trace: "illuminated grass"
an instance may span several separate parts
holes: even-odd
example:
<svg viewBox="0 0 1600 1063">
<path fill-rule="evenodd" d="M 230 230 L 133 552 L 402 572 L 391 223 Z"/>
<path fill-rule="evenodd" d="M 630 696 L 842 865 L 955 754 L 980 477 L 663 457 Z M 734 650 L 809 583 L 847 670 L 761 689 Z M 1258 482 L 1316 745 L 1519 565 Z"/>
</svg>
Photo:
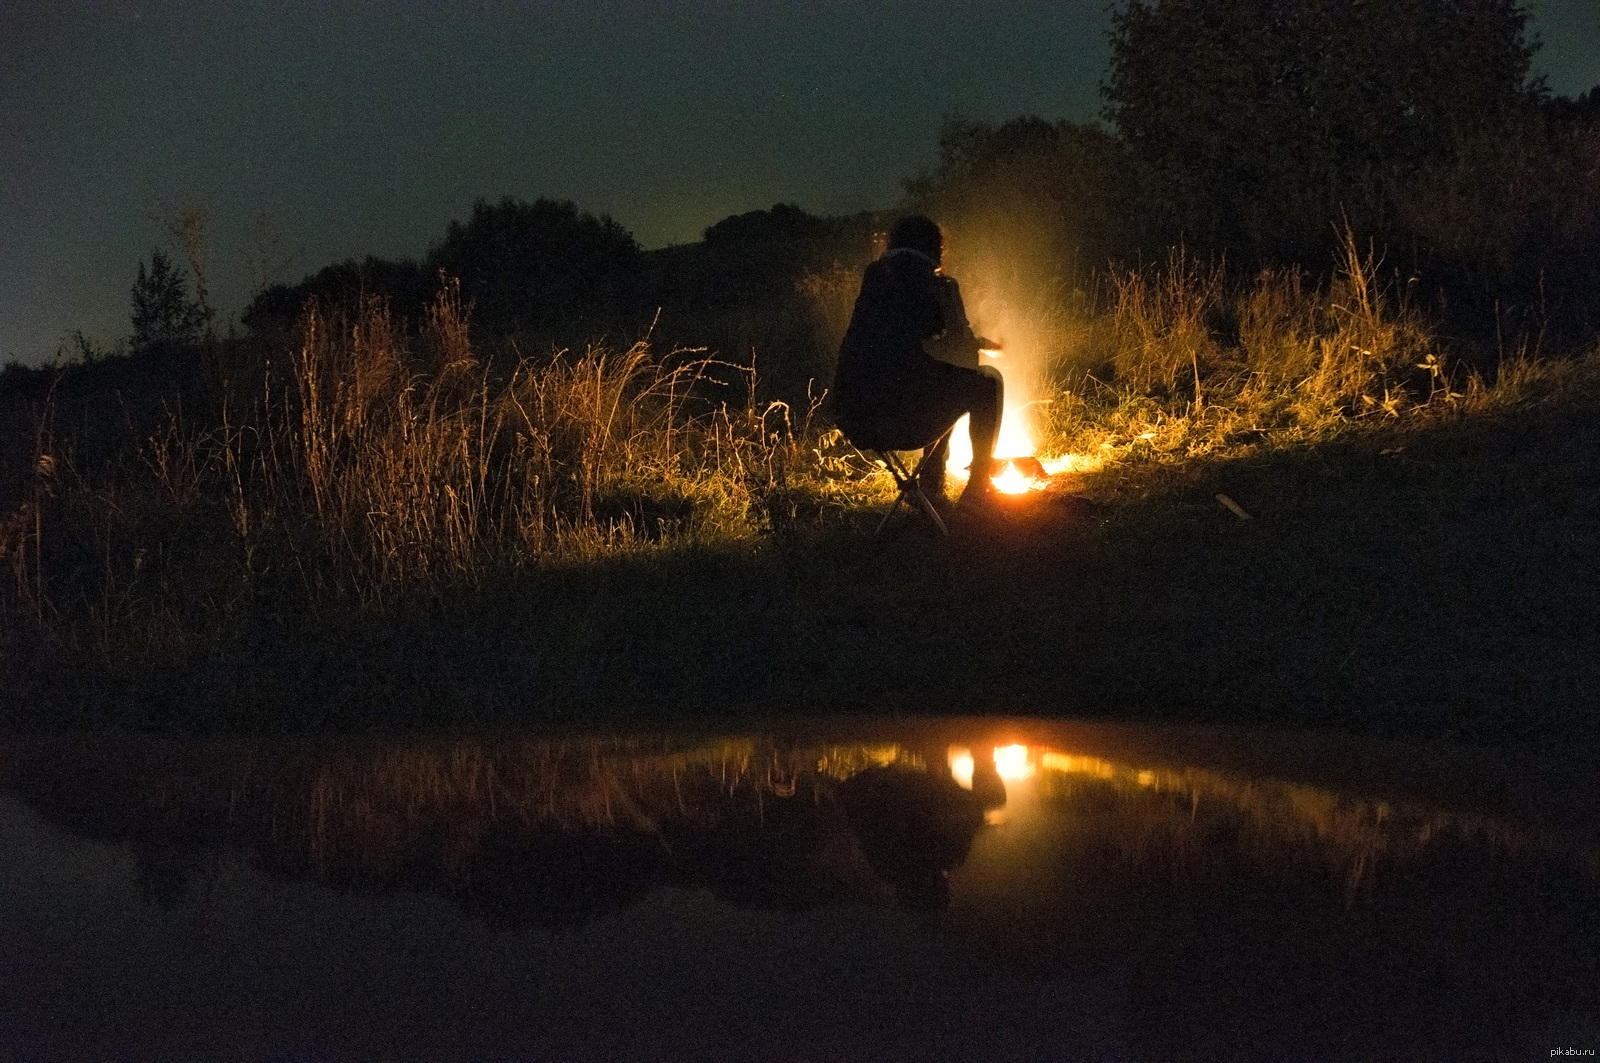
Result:
<svg viewBox="0 0 1600 1063">
<path fill-rule="evenodd" d="M 402 335 L 383 303 L 372 299 L 350 308 L 307 307 L 293 348 L 268 354 L 264 366 L 231 387 L 214 424 L 196 429 L 177 416 L 137 445 L 133 462 L 93 477 L 72 464 L 72 440 L 55 435 L 48 409 L 40 421 L 26 496 L 5 521 L 0 557 L 10 569 L 3 606 L 14 617 L 28 616 L 55 642 L 108 659 L 155 654 L 185 656 L 243 613 L 381 612 L 513 577 L 518 571 L 691 544 L 745 539 L 796 523 L 835 518 L 883 491 L 846 445 L 812 430 L 812 413 L 755 401 L 753 390 L 732 395 L 712 378 L 729 368 L 694 352 L 658 356 L 644 340 L 620 351 L 600 345 L 501 368 L 478 362 L 454 287 L 445 287 L 414 340 Z"/>
<path fill-rule="evenodd" d="M 1525 743 L 1593 735 L 1592 573 L 1600 354 L 1555 361 L 1530 350 L 1508 358 L 1493 383 L 1461 372 L 1370 260 L 1351 247 L 1347 273 L 1322 290 L 1294 274 L 1266 274 L 1232 290 L 1183 261 L 1121 282 L 1122 309 L 1035 317 L 1062 328 L 1054 387 L 1035 427 L 1046 464 L 1072 470 L 1023 520 L 964 528 L 946 542 L 909 521 L 872 537 L 890 486 L 814 413 L 760 402 L 745 378 L 701 353 L 659 355 L 645 345 L 481 365 L 448 289 L 417 337 L 402 336 L 378 304 L 309 312 L 293 347 L 265 351 L 265 371 L 239 374 L 210 421 L 174 418 L 109 467 L 79 468 L 71 436 L 40 419 L 21 501 L 0 519 L 4 719 L 13 726 L 124 726 L 187 730 L 367 730 L 790 711 L 1106 712 L 1309 723 Z M 1210 321 L 1204 351 L 1191 344 L 1197 319 Z M 1243 524 L 1216 496 L 1254 515 Z M 1060 504 L 1063 492 L 1099 505 Z"/>
</svg>

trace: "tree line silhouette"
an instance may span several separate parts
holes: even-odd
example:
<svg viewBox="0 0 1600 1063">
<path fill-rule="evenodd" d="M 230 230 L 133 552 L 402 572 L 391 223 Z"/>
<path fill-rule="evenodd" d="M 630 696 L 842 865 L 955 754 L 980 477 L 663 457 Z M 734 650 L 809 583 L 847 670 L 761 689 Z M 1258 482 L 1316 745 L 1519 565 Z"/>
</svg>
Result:
<svg viewBox="0 0 1600 1063">
<path fill-rule="evenodd" d="M 1525 9 L 1513 0 L 1377 0 L 1329 5 L 1308 0 L 1139 0 L 1114 13 L 1111 68 L 1103 87 L 1106 125 L 1022 117 L 999 124 L 952 118 L 941 131 L 937 165 L 906 183 L 904 208 L 1026 229 L 1049 249 L 1040 283 L 1089 287 L 1095 274 L 1162 260 L 1171 246 L 1226 265 L 1235 277 L 1290 264 L 1322 277 L 1333 271 L 1348 234 L 1377 250 L 1417 304 L 1484 369 L 1515 335 L 1560 351 L 1588 343 L 1600 324 L 1600 89 L 1572 99 L 1555 97 L 1529 71 L 1535 48 Z M 805 298 L 831 270 L 854 271 L 869 258 L 889 213 L 825 219 L 784 204 L 718 221 L 698 244 L 644 251 L 622 224 L 564 201 L 479 203 L 418 261 L 351 260 L 261 293 L 241 318 L 258 331 L 293 318 L 307 300 L 379 293 L 401 317 L 415 321 L 437 289 L 440 271 L 460 279 L 479 343 L 571 346 L 600 333 L 635 336 L 655 325 L 671 341 L 710 347 L 733 359 L 762 358 L 791 391 L 828 368 L 830 337 Z"/>
</svg>

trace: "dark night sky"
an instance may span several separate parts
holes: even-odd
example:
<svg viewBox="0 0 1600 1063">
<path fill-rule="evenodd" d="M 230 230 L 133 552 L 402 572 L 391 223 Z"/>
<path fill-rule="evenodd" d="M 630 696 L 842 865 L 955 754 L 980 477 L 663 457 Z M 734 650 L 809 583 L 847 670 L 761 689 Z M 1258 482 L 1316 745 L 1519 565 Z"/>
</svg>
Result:
<svg viewBox="0 0 1600 1063">
<path fill-rule="evenodd" d="M 210 209 L 214 301 L 228 314 L 248 301 L 253 219 L 264 210 L 279 235 L 272 281 L 290 281 L 349 256 L 417 257 L 480 197 L 563 198 L 618 218 L 648 247 L 697 239 L 705 226 L 734 213 L 792 201 L 813 212 L 838 213 L 893 204 L 902 180 L 932 162 L 939 121 L 949 113 L 999 120 L 1026 114 L 1083 121 L 1096 117 L 1108 50 L 1102 1 L 985 3 L 937 0 L 915 3 L 515 3 L 281 2 L 148 3 L 0 0 L 0 358 L 47 362 L 70 328 L 107 342 L 127 332 L 128 292 L 140 260 L 164 240 L 158 218 L 188 201 Z M 1545 47 L 1535 63 L 1557 93 L 1577 94 L 1600 81 L 1600 0 L 1541 0 L 1532 6 Z"/>
</svg>

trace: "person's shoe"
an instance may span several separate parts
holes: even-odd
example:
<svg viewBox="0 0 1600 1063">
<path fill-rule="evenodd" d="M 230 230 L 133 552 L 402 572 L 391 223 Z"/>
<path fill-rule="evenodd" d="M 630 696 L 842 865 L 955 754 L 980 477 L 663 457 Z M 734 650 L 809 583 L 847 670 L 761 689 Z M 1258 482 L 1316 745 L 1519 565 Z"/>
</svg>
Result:
<svg viewBox="0 0 1600 1063">
<path fill-rule="evenodd" d="M 984 470 L 975 470 L 970 476 L 968 482 L 959 499 L 958 506 L 963 509 L 988 506 L 993 500 L 997 492 L 992 480 L 992 471 Z"/>
</svg>

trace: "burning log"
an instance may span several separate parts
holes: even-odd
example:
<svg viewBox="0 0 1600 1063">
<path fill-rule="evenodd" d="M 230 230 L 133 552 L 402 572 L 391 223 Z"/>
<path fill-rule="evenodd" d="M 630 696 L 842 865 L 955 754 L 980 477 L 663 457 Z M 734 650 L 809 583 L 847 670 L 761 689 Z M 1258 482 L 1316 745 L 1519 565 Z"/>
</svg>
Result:
<svg viewBox="0 0 1600 1063">
<path fill-rule="evenodd" d="M 1049 478 L 1049 474 L 1038 458 L 1031 456 L 1020 456 L 1001 460 L 1000 468 L 991 476 L 996 489 L 1004 493 L 1021 493 L 1043 487 Z"/>
</svg>

